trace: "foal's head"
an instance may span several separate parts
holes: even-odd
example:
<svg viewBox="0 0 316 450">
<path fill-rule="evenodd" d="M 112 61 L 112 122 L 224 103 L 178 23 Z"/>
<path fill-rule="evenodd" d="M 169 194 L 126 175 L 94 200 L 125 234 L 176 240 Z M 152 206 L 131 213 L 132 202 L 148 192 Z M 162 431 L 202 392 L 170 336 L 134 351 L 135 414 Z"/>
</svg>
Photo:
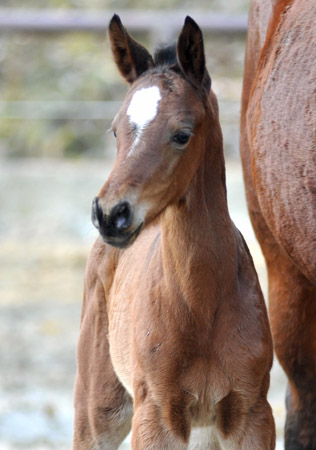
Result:
<svg viewBox="0 0 316 450">
<path fill-rule="evenodd" d="M 112 123 L 112 129 L 117 141 L 117 156 L 115 165 L 107 181 L 93 203 L 92 216 L 93 223 L 99 230 L 105 242 L 118 247 L 124 247 L 132 243 L 143 227 L 154 219 L 169 205 L 180 201 L 184 197 L 190 182 L 203 162 L 203 157 L 207 136 L 212 128 L 212 116 L 216 127 L 218 122 L 210 96 L 211 81 L 206 68 L 202 34 L 198 26 L 191 18 L 187 17 L 176 47 L 166 47 L 157 51 L 153 59 L 146 49 L 131 38 L 116 14 L 110 22 L 109 33 L 113 55 L 121 74 L 130 83 L 131 87 L 119 112 Z"/>
</svg>

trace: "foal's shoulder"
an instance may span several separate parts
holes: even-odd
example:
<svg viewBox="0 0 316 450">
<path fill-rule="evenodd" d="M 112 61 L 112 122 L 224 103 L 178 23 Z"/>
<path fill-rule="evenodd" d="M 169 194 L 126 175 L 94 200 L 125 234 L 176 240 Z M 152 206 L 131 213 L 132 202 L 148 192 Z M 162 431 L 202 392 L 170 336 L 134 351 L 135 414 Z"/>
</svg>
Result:
<svg viewBox="0 0 316 450">
<path fill-rule="evenodd" d="M 97 282 L 102 284 L 106 293 L 108 292 L 111 286 L 115 271 L 118 263 L 120 250 L 104 243 L 100 236 L 95 242 L 90 252 L 87 263 L 85 273 L 85 285 L 86 289 L 93 288 Z"/>
<path fill-rule="evenodd" d="M 261 291 L 256 270 L 254 264 L 253 259 L 250 252 L 247 244 L 241 232 L 235 227 L 236 245 L 237 251 L 238 277 L 239 283 L 246 285 L 246 289 L 249 289 L 252 285 L 261 295 Z"/>
<path fill-rule="evenodd" d="M 237 279 L 239 295 L 239 299 L 242 312 L 242 319 L 243 323 L 241 329 L 251 345 L 250 355 L 260 358 L 271 367 L 272 363 L 272 342 L 267 347 L 267 343 L 270 338 L 270 332 L 266 305 L 264 299 L 253 260 L 243 235 L 236 228 L 236 234 L 238 257 L 238 274 Z M 262 373 L 265 373 L 263 369 Z"/>
</svg>

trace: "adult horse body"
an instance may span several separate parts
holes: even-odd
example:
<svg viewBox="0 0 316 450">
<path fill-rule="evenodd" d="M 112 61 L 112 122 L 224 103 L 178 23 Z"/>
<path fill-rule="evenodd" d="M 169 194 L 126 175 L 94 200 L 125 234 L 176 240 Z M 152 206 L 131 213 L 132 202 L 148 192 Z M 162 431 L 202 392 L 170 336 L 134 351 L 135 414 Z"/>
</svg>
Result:
<svg viewBox="0 0 316 450">
<path fill-rule="evenodd" d="M 241 149 L 249 212 L 266 260 L 269 280 L 269 300 L 272 331 L 276 353 L 288 377 L 287 413 L 285 440 L 287 450 L 316 449 L 316 226 L 316 2 L 309 0 L 253 0 L 251 4 L 245 64 L 241 126 Z"/>
<path fill-rule="evenodd" d="M 250 254 L 242 237 L 231 221 L 227 208 L 224 159 L 216 98 L 210 90 L 211 82 L 205 66 L 202 32 L 191 18 L 187 18 L 177 43 L 177 52 L 170 47 L 161 50 L 153 57 L 127 34 L 118 17 L 114 16 L 110 24 L 110 37 L 113 53 L 119 69 L 132 86 L 112 126 L 117 139 L 118 154 L 113 171 L 93 204 L 93 222 L 101 234 L 91 253 L 86 270 L 84 300 L 78 349 L 78 366 L 75 400 L 76 413 L 74 449 L 117 449 L 132 426 L 132 449 L 220 449 L 269 450 L 274 448 L 275 434 L 271 409 L 266 398 L 272 361 L 272 343 L 265 305 Z"/>
</svg>

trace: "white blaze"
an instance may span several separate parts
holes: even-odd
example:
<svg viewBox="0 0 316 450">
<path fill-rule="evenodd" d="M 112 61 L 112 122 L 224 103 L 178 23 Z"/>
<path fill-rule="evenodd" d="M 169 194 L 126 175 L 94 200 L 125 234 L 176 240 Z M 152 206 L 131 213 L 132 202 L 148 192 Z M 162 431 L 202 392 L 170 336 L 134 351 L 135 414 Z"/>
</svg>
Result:
<svg viewBox="0 0 316 450">
<path fill-rule="evenodd" d="M 160 89 L 156 86 L 147 88 L 143 88 L 135 92 L 128 107 L 127 112 L 131 123 L 137 127 L 136 132 L 136 137 L 132 146 L 129 153 L 130 154 L 132 153 L 136 145 L 139 141 L 141 135 L 146 126 L 154 119 L 157 114 L 159 101 L 161 100 Z"/>
</svg>

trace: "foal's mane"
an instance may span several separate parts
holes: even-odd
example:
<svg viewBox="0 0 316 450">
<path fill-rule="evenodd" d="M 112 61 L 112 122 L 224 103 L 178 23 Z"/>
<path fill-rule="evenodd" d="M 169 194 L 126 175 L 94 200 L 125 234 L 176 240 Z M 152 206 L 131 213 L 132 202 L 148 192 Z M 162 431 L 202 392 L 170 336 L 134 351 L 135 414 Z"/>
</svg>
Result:
<svg viewBox="0 0 316 450">
<path fill-rule="evenodd" d="M 162 44 L 157 47 L 154 53 L 154 62 L 155 66 L 167 67 L 176 65 L 177 66 L 178 66 L 177 62 L 176 51 L 176 44 L 174 43 L 172 44 Z"/>
<path fill-rule="evenodd" d="M 195 88 L 196 88 L 187 78 L 183 73 L 179 65 L 177 58 L 177 51 L 176 42 L 171 44 L 162 44 L 158 46 L 155 50 L 153 59 L 155 67 L 155 71 L 163 72 L 165 74 L 170 70 L 175 72 L 188 82 Z M 204 79 L 202 84 L 206 91 L 206 97 L 208 96 L 211 83 L 211 79 L 207 71 L 206 71 Z M 203 100 L 204 102 L 204 95 Z"/>
</svg>

